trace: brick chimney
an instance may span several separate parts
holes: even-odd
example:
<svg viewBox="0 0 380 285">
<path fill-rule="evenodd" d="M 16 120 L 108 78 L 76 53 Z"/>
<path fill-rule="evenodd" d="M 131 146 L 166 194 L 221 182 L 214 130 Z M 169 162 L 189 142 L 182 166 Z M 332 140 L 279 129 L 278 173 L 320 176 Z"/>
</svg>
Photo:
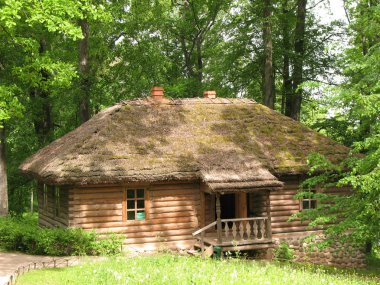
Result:
<svg viewBox="0 0 380 285">
<path fill-rule="evenodd" d="M 158 101 L 161 101 L 165 99 L 164 93 L 164 89 L 163 87 L 155 86 L 153 88 L 152 86 L 151 93 L 151 98 Z"/>
<path fill-rule="evenodd" d="M 208 98 L 212 99 L 216 98 L 216 91 L 212 90 L 210 91 L 204 91 L 204 98 Z"/>
</svg>

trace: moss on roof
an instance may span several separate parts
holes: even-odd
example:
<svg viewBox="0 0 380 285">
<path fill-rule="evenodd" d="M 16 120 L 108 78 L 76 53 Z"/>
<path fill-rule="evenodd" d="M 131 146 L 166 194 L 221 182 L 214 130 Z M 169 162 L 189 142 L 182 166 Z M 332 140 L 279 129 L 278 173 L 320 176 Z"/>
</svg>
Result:
<svg viewBox="0 0 380 285">
<path fill-rule="evenodd" d="M 306 159 L 311 152 L 318 152 L 334 160 L 340 160 L 348 154 L 349 149 L 287 117 L 253 101 L 245 99 L 199 99 L 167 100 L 161 103 L 155 102 L 148 98 L 123 102 L 103 111 L 78 128 L 47 146 L 25 161 L 20 167 L 21 171 L 49 184 L 88 184 L 188 179 L 200 179 L 214 183 L 246 182 L 259 183 L 260 187 L 271 186 L 276 187 L 280 185 L 275 175 L 303 173 L 307 170 Z"/>
</svg>

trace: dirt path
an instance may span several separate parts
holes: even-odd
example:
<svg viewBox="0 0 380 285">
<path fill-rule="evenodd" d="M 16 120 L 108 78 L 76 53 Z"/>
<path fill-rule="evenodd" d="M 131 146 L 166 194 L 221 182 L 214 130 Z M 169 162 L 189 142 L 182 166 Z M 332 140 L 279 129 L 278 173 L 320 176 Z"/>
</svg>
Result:
<svg viewBox="0 0 380 285">
<path fill-rule="evenodd" d="M 79 263 L 80 259 L 77 257 L 61 257 L 39 256 L 28 255 L 20 253 L 6 253 L 0 252 L 0 285 L 7 285 L 12 278 L 14 279 L 18 275 L 35 268 L 54 267 L 61 267 L 71 265 L 75 265 Z"/>
</svg>

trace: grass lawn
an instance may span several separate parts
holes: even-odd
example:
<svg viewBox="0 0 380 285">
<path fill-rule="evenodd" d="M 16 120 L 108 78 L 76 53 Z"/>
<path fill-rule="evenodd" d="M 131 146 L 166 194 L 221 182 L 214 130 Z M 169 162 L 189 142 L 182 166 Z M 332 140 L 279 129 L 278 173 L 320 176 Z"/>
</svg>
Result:
<svg viewBox="0 0 380 285">
<path fill-rule="evenodd" d="M 293 285 L 300 284 L 304 285 L 321 284 L 335 285 L 342 284 L 380 284 L 380 276 L 371 274 L 363 275 L 353 270 L 345 270 L 307 265 L 238 260 L 216 260 L 174 255 L 157 255 L 131 258 L 114 257 L 101 262 L 89 262 L 80 266 L 58 269 L 36 270 L 19 277 L 17 281 L 17 285 L 36 284 L 52 284 L 56 285 L 63 284 L 169 284 L 246 284 L 252 285 L 257 284 L 263 285 L 268 284 L 284 285 L 289 284 Z"/>
</svg>

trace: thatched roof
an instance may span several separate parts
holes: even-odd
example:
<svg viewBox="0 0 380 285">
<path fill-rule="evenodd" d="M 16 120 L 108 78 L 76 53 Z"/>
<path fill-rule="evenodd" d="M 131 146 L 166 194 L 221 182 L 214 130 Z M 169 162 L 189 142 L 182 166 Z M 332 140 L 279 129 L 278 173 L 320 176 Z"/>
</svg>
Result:
<svg viewBox="0 0 380 285">
<path fill-rule="evenodd" d="M 144 182 L 199 179 L 207 182 L 212 192 L 227 188 L 241 190 L 255 188 L 276 188 L 282 185 L 275 176 L 286 174 L 305 173 L 307 169 L 306 160 L 308 155 L 313 152 L 319 152 L 334 160 L 340 160 L 350 151 L 345 147 L 289 118 L 251 100 L 216 98 L 172 99 L 158 102 L 150 98 L 122 102 L 99 113 L 78 128 L 50 144 L 25 161 L 20 167 L 21 171 L 34 177 L 47 184 L 74 184 L 78 185 L 107 183 Z"/>
</svg>

